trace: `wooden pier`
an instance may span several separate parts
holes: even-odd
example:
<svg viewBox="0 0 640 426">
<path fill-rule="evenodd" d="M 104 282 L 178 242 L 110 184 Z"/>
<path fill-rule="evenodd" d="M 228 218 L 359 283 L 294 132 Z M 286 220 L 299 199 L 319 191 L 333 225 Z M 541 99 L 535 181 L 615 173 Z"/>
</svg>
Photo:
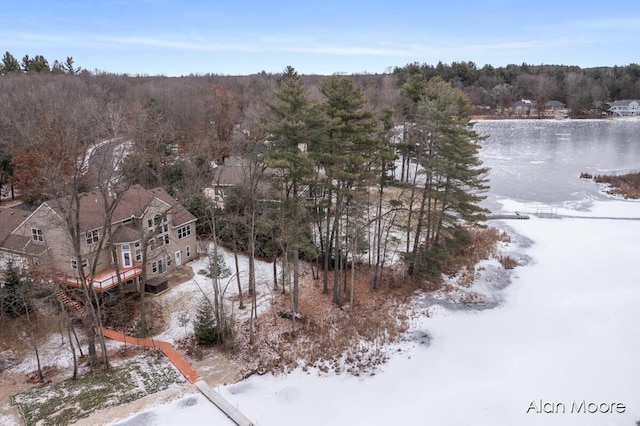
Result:
<svg viewBox="0 0 640 426">
<path fill-rule="evenodd" d="M 492 214 L 487 216 L 487 220 L 509 220 L 513 219 L 518 220 L 523 220 L 530 219 L 529 215 L 517 212 L 516 212 L 512 214 Z"/>
</svg>

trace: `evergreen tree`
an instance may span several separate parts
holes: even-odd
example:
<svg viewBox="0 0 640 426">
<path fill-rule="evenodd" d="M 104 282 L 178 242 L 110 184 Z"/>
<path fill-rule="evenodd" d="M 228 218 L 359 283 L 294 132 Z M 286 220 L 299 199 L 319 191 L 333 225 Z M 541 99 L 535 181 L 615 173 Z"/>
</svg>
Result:
<svg viewBox="0 0 640 426">
<path fill-rule="evenodd" d="M 13 72 L 20 72 L 20 65 L 18 61 L 11 53 L 7 51 L 3 56 L 2 60 L 2 64 L 0 66 L 0 74 L 7 74 Z"/>
<path fill-rule="evenodd" d="M 486 210 L 477 205 L 484 197 L 480 194 L 488 188 L 486 177 L 488 169 L 481 167 L 482 163 L 478 156 L 480 135 L 474 132 L 469 118 L 470 102 L 464 93 L 439 79 L 432 79 L 429 83 L 424 97 L 419 103 L 415 128 L 416 136 L 419 140 L 421 172 L 425 175 L 425 183 L 423 187 L 415 234 L 410 273 L 419 273 L 425 268 L 432 267 L 426 259 L 433 258 L 434 253 L 438 253 L 438 257 L 449 247 L 454 247 L 468 240 L 468 234 L 465 229 L 465 225 L 474 224 L 486 219 Z"/>
<path fill-rule="evenodd" d="M 74 67 L 74 62 L 73 58 L 69 56 L 69 57 L 66 58 L 65 62 L 62 66 L 68 75 L 69 74 L 73 75 L 78 73 L 82 70 L 81 69 L 80 67 Z"/>
<path fill-rule="evenodd" d="M 328 189 L 327 228 L 326 227 L 324 278 L 326 283 L 328 268 L 328 250 L 333 240 L 334 268 L 334 278 L 333 299 L 336 304 L 341 304 L 339 273 L 341 261 L 346 252 L 342 247 L 341 219 L 347 205 L 354 200 L 356 193 L 363 190 L 373 176 L 370 165 L 374 160 L 370 154 L 376 150 L 374 141 L 375 125 L 372 119 L 373 114 L 365 108 L 365 100 L 362 89 L 354 85 L 352 80 L 344 76 L 334 75 L 323 80 L 320 87 L 321 93 L 326 97 L 325 110 L 326 117 L 325 137 L 312 147 L 313 152 L 326 175 L 326 184 Z M 329 219 L 333 202 L 333 223 L 329 232 Z"/>
<path fill-rule="evenodd" d="M 199 305 L 193 325 L 196 339 L 200 344 L 213 344 L 218 342 L 219 334 L 215 318 L 212 312 L 210 304 L 207 300 L 203 300 Z"/>
<path fill-rule="evenodd" d="M 13 318 L 24 315 L 31 311 L 32 307 L 29 298 L 29 292 L 31 281 L 27 276 L 23 276 L 16 265 L 12 262 L 8 262 L 2 273 L 3 278 L 0 278 L 0 317 L 7 316 Z"/>
<path fill-rule="evenodd" d="M 300 247 L 307 235 L 308 220 L 301 196 L 301 191 L 313 173 L 313 162 L 307 154 L 306 147 L 310 140 L 309 102 L 303 82 L 293 67 L 288 66 L 280 78 L 275 92 L 276 102 L 270 105 L 271 115 L 266 123 L 265 129 L 270 139 L 269 149 L 264 156 L 265 164 L 278 172 L 274 179 L 280 188 L 281 208 L 280 241 L 284 255 L 292 258 L 293 268 L 292 311 L 297 313 L 298 305 L 298 266 Z"/>
<path fill-rule="evenodd" d="M 51 71 L 47 60 L 44 56 L 40 55 L 36 55 L 34 58 L 30 58 L 29 55 L 24 55 L 22 62 L 22 67 L 24 72 L 31 73 L 48 73 Z"/>
</svg>

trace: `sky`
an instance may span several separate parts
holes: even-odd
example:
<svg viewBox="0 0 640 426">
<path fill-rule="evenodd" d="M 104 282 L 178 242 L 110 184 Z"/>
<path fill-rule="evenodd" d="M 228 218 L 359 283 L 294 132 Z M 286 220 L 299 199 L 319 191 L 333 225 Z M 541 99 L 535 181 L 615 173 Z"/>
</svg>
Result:
<svg viewBox="0 0 640 426">
<path fill-rule="evenodd" d="M 510 64 L 563 64 L 583 67 L 625 65 L 638 62 L 636 33 L 640 25 L 640 2 L 626 2 L 615 4 L 603 0 L 574 2 L 539 0 L 526 2 L 495 0 L 439 0 L 349 1 L 327 0 L 314 2 L 282 0 L 278 1 L 134 0 L 0 0 L 0 55 L 7 51 L 20 60 L 26 54 L 32 57 L 41 53 L 52 64 L 55 59 L 62 61 L 71 55 L 76 65 L 88 70 L 139 75 L 161 75 L 174 76 L 209 73 L 232 75 L 282 71 L 288 64 L 305 74 L 362 73 L 383 73 L 395 67 L 415 62 L 432 64 L 472 60 L 479 68 L 484 65 L 503 66 Z"/>
</svg>

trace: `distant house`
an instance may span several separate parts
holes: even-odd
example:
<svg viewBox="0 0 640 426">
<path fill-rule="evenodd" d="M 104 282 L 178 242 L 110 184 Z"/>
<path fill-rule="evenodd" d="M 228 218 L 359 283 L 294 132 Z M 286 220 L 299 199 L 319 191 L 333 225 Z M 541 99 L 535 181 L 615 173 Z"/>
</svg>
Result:
<svg viewBox="0 0 640 426">
<path fill-rule="evenodd" d="M 252 172 L 251 167 L 257 167 L 251 164 L 250 160 L 237 156 L 227 157 L 224 163 L 213 170 L 213 175 L 212 188 L 205 189 L 205 194 L 211 198 L 219 207 L 223 207 L 226 198 L 230 189 L 236 186 L 248 185 L 250 177 Z M 274 182 L 282 172 L 275 168 L 266 167 L 261 171 L 262 177 L 257 184 L 257 193 L 259 201 L 272 201 L 279 197 L 277 195 L 279 189 L 274 186 Z M 311 188 L 306 185 L 298 190 L 299 197 L 311 197 Z M 299 144 L 298 148 L 303 152 L 306 152 L 306 144 Z"/>
<path fill-rule="evenodd" d="M 618 100 L 611 103 L 611 113 L 615 115 L 622 116 L 635 116 L 640 115 L 640 100 Z"/>
<path fill-rule="evenodd" d="M 100 293 L 113 289 L 119 285 L 134 290 L 139 289 L 139 283 L 145 267 L 147 278 L 158 277 L 192 259 L 196 252 L 195 217 L 161 188 L 146 190 L 139 185 L 135 185 L 121 195 L 111 218 L 110 230 L 105 228 L 105 202 L 98 190 L 81 194 L 77 216 L 66 198 L 51 200 L 43 203 L 32 213 L 11 209 L 0 209 L 0 256 L 6 261 L 11 260 L 23 267 L 32 267 L 36 265 L 49 276 L 70 287 L 81 287 L 79 270 L 83 268 L 85 276 L 89 276 L 91 265 L 97 260 L 95 275 L 91 277 L 95 290 Z M 68 223 L 78 224 L 80 231 L 80 261 L 74 253 L 72 241 L 67 230 Z M 147 246 L 147 262 L 144 266 L 142 249 Z M 101 251 L 97 249 L 99 241 L 104 238 Z"/>
<path fill-rule="evenodd" d="M 519 116 L 537 116 L 541 115 L 549 117 L 555 116 L 559 114 L 566 113 L 566 106 L 563 102 L 556 100 L 549 100 L 544 105 L 544 109 L 540 111 L 536 100 L 522 99 L 513 103 L 511 111 L 512 115 Z"/>
<path fill-rule="evenodd" d="M 513 103 L 511 111 L 512 115 L 521 116 L 527 116 L 531 115 L 531 111 L 536 103 L 536 101 L 529 100 L 525 99 L 521 99 Z"/>
<path fill-rule="evenodd" d="M 223 164 L 214 168 L 213 173 L 213 177 L 212 188 L 209 188 L 205 191 L 209 197 L 213 199 L 217 206 L 222 207 L 230 189 L 234 187 L 249 183 L 251 172 L 251 167 L 255 167 L 249 160 L 238 156 L 232 156 L 227 158 Z M 258 185 L 258 191 L 262 196 L 266 196 L 267 192 L 269 191 L 270 185 L 262 180 Z M 272 174 L 276 171 L 267 168 L 264 173 Z"/>
</svg>

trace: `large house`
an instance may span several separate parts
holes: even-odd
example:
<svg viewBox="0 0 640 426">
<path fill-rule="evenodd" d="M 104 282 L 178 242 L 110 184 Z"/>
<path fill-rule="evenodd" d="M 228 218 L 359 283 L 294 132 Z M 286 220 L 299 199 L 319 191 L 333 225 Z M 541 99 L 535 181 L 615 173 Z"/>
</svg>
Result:
<svg viewBox="0 0 640 426">
<path fill-rule="evenodd" d="M 98 293 L 102 293 L 120 286 L 131 291 L 138 289 L 145 267 L 147 278 L 154 279 L 194 258 L 196 252 L 195 217 L 190 213 L 162 188 L 147 190 L 137 184 L 118 196 L 110 221 L 106 221 L 108 207 L 115 200 L 114 195 L 106 198 L 98 190 L 80 195 L 78 215 L 70 198 L 55 199 L 43 203 L 34 211 L 30 213 L 15 209 L 0 209 L 0 255 L 5 261 L 9 259 L 23 267 L 32 267 L 36 265 L 49 276 L 70 287 L 81 287 L 80 268 Z M 69 226 L 79 231 L 80 258 L 75 254 Z M 90 273 L 95 262 L 95 274 Z M 110 222 L 110 226 L 105 226 L 105 222 Z"/>
<path fill-rule="evenodd" d="M 610 109 L 611 113 L 620 116 L 635 116 L 640 115 L 640 100 L 619 100 L 613 102 Z"/>
<path fill-rule="evenodd" d="M 546 101 L 543 108 L 539 108 L 538 103 L 536 100 L 521 99 L 521 100 L 514 102 L 511 110 L 513 115 L 520 116 L 553 116 L 566 113 L 566 105 L 560 101 L 552 100 Z"/>
</svg>

